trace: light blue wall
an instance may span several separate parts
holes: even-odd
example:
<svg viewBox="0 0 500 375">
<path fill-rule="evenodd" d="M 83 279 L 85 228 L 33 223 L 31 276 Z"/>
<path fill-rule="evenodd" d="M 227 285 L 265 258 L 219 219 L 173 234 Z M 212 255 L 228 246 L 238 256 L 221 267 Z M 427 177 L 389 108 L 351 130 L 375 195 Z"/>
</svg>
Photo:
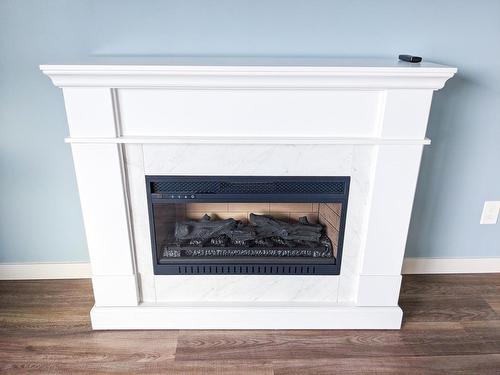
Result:
<svg viewBox="0 0 500 375">
<path fill-rule="evenodd" d="M 427 0 L 423 1 L 386 0 L 370 1 L 264 0 L 134 1 L 0 0 L 0 262 L 67 261 L 87 261 L 86 246 L 69 145 L 62 143 L 67 131 L 61 91 L 38 71 L 38 64 L 71 61 L 83 62 L 91 55 L 230 55 L 305 56 L 366 56 L 395 57 L 401 51 L 421 55 L 430 60 L 459 67 L 459 74 L 435 95 L 428 134 L 434 143 L 425 150 L 406 255 L 438 257 L 500 256 L 500 225 L 480 226 L 478 222 L 484 200 L 500 198 L 500 1 Z"/>
</svg>

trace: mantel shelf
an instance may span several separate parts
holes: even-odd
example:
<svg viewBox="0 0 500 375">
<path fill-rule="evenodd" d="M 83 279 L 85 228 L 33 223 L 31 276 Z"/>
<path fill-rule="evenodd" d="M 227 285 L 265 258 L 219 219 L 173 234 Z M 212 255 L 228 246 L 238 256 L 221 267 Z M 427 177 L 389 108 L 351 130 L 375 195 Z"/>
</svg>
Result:
<svg viewBox="0 0 500 375">
<path fill-rule="evenodd" d="M 53 80 L 54 84 L 59 87 L 166 87 L 178 89 L 187 88 L 223 89 L 230 88 L 250 89 L 255 88 L 278 89 L 296 88 L 309 89 L 352 88 L 378 89 L 405 88 L 440 89 L 446 81 L 456 73 L 456 68 L 427 62 L 414 64 L 391 59 L 276 58 L 185 58 L 129 59 L 125 58 L 117 60 L 101 58 L 92 60 L 90 64 L 75 64 L 41 65 L 40 69 Z"/>
</svg>

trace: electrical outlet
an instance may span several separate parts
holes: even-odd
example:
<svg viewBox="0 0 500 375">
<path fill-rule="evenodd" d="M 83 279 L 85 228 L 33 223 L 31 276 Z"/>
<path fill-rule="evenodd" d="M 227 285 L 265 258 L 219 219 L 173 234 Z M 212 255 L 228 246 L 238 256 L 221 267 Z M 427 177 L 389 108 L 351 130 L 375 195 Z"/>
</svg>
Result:
<svg viewBox="0 0 500 375">
<path fill-rule="evenodd" d="M 496 224 L 497 222 L 500 210 L 500 201 L 485 201 L 480 221 L 480 224 Z"/>
</svg>

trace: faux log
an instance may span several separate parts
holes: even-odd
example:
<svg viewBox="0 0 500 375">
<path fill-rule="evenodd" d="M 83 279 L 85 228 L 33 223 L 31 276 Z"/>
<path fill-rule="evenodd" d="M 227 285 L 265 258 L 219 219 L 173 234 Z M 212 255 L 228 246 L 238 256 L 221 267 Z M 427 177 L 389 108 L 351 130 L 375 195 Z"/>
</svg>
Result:
<svg viewBox="0 0 500 375">
<path fill-rule="evenodd" d="M 299 219 L 298 223 L 291 224 L 265 215 L 259 215 L 251 213 L 250 216 L 250 223 L 255 227 L 256 239 L 261 239 L 265 238 L 278 237 L 284 240 L 292 241 L 296 241 L 319 242 L 323 230 L 323 226 L 318 224 L 309 224 L 305 217 Z"/>
<path fill-rule="evenodd" d="M 259 215 L 252 213 L 250 215 L 250 225 L 243 223 L 232 218 L 223 220 L 213 220 L 209 215 L 204 215 L 200 221 L 193 220 L 180 223 L 176 223 L 175 232 L 175 238 L 178 243 L 189 241 L 191 245 L 203 246 L 208 244 L 224 246 L 224 238 L 228 238 L 232 244 L 244 246 L 250 246 L 249 243 L 252 242 L 259 246 L 267 246 L 278 245 L 292 247 L 299 245 L 315 246 L 319 243 L 325 228 L 319 224 L 310 224 L 305 217 L 301 217 L 298 223 L 289 223 L 264 215 Z"/>
<path fill-rule="evenodd" d="M 204 215 L 200 221 L 189 221 L 181 223 L 176 223 L 175 232 L 175 236 L 176 240 L 195 240 L 201 244 L 203 244 L 214 238 L 224 235 L 230 238 L 234 242 L 242 242 L 255 239 L 255 234 L 251 227 L 243 225 L 243 223 L 232 218 L 224 220 L 213 220 L 209 215 Z"/>
</svg>

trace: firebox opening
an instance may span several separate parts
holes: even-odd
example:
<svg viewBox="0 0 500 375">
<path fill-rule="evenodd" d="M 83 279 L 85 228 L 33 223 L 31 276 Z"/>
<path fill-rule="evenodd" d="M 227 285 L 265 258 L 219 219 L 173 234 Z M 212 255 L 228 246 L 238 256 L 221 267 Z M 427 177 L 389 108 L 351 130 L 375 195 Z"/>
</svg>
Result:
<svg viewBox="0 0 500 375">
<path fill-rule="evenodd" d="M 153 176 L 147 178 L 152 243 L 156 274 L 211 274 L 215 273 L 248 274 L 339 274 L 345 222 L 349 177 L 219 177 Z"/>
</svg>

